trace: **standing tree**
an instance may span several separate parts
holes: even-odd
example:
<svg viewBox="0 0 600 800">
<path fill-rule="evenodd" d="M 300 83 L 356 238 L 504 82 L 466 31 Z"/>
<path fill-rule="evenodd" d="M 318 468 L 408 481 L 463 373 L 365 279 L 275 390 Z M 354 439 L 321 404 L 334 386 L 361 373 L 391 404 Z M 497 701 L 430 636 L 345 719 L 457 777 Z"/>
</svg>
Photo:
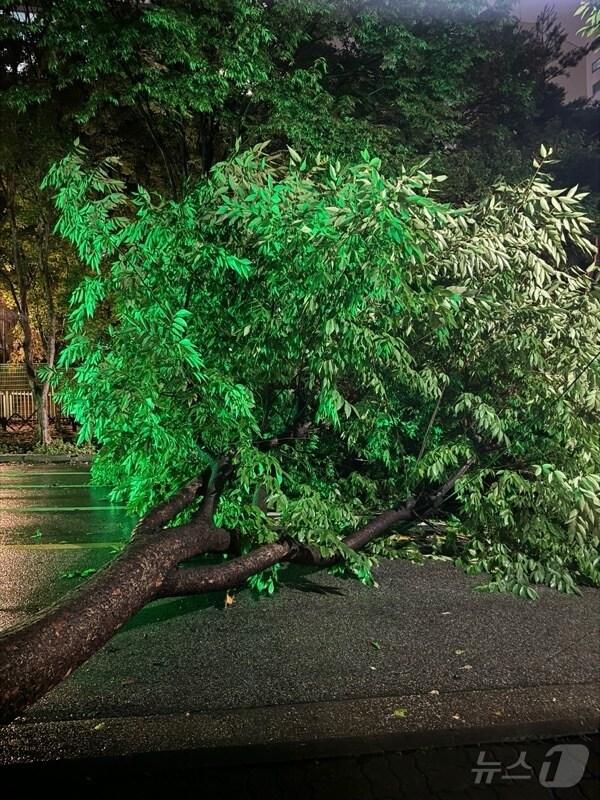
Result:
<svg viewBox="0 0 600 800">
<path fill-rule="evenodd" d="M 1 636 L 0 715 L 8 720 L 87 659 L 145 604 L 159 597 L 216 590 L 248 582 L 258 591 L 274 592 L 281 563 L 292 560 L 349 572 L 368 584 L 376 558 L 390 551 L 385 539 L 400 527 L 430 520 L 438 532 L 437 546 L 475 572 L 489 573 L 488 587 L 533 597 L 536 582 L 575 592 L 579 583 L 600 583 L 597 552 L 600 517 L 600 374 L 597 348 L 600 301 L 588 274 L 568 264 L 568 250 L 592 251 L 578 192 L 550 188 L 542 172 L 551 155 L 543 147 L 529 180 L 512 188 L 501 184 L 485 202 L 462 209 L 439 204 L 434 197 L 439 180 L 416 167 L 385 178 L 380 160 L 363 151 L 361 162 L 347 166 L 318 154 L 309 160 L 291 149 L 285 158 L 257 146 L 219 164 L 178 202 L 139 189 L 128 194 L 113 160 L 91 167 L 82 147 L 50 170 L 45 184 L 56 192 L 60 232 L 73 244 L 89 271 L 72 297 L 68 341 L 53 379 L 60 383 L 62 401 L 101 447 L 92 472 L 142 516 L 124 550 L 104 569 L 33 621 Z M 231 557 L 217 565 L 182 565 L 192 557 L 210 551 L 227 552 Z"/>
<path fill-rule="evenodd" d="M 41 0 L 32 6 L 0 0 L 0 106 L 25 113 L 36 107 L 54 108 L 96 154 L 120 151 L 128 179 L 180 199 L 187 179 L 205 175 L 215 161 L 229 156 L 238 137 L 248 146 L 266 139 L 304 151 L 325 151 L 341 158 L 356 159 L 366 146 L 385 156 L 385 169 L 392 175 L 407 157 L 433 155 L 440 170 L 455 159 L 469 177 L 452 189 L 456 197 L 477 196 L 499 177 L 521 179 L 527 171 L 530 153 L 551 123 L 568 129 L 563 106 L 564 93 L 552 81 L 584 55 L 585 48 L 562 52 L 566 37 L 552 14 L 545 13 L 534 31 L 523 30 L 506 0 L 409 0 L 399 3 L 388 0 L 230 0 L 202 3 L 189 0 L 162 0 L 157 3 L 61 0 Z"/>
<path fill-rule="evenodd" d="M 48 412 L 49 383 L 38 372 L 39 361 L 53 367 L 64 315 L 64 300 L 80 276 L 77 265 L 62 241 L 52 231 L 56 216 L 50 194 L 39 187 L 50 163 L 61 156 L 73 138 L 73 125 L 56 97 L 39 91 L 45 79 L 44 67 L 35 46 L 39 32 L 34 13 L 27 7 L 9 14 L 4 12 L 4 3 L 0 2 L 0 184 L 0 287 L 14 306 L 22 338 L 23 360 L 33 397 L 36 416 L 36 439 L 40 445 L 49 445 L 51 439 Z M 75 281 L 69 273 L 75 271 Z"/>
<path fill-rule="evenodd" d="M 38 374 L 38 364 L 42 359 L 50 368 L 54 366 L 57 341 L 62 321 L 62 296 L 69 269 L 75 262 L 52 231 L 56 215 L 49 194 L 40 189 L 40 183 L 49 163 L 49 153 L 56 158 L 64 147 L 64 139 L 58 148 L 47 126 L 47 115 L 41 115 L 34 109 L 28 119 L 16 117 L 0 107 L 0 122 L 4 135 L 0 148 L 0 285 L 14 306 L 19 327 L 22 334 L 23 361 L 32 392 L 36 417 L 35 438 L 40 445 L 49 445 L 51 438 L 48 411 L 49 382 Z"/>
</svg>

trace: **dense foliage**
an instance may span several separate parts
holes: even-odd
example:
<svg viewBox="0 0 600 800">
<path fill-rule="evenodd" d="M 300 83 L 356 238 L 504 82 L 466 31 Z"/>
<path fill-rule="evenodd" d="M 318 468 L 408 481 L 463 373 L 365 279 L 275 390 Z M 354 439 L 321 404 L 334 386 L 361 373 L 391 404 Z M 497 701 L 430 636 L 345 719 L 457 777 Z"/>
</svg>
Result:
<svg viewBox="0 0 600 800">
<path fill-rule="evenodd" d="M 54 350 L 61 347 L 66 295 L 79 275 L 66 246 L 51 234 L 53 214 L 47 193 L 38 189 L 47 168 L 79 137 L 97 157 L 119 152 L 122 176 L 130 189 L 139 184 L 180 201 L 194 181 L 231 153 L 238 138 L 247 147 L 268 139 L 274 152 L 288 145 L 313 157 L 320 150 L 344 161 L 356 161 L 365 147 L 380 154 L 385 174 L 392 177 L 412 158 L 431 157 L 431 169 L 450 176 L 442 188 L 445 199 L 461 204 L 483 197 L 495 181 L 516 182 L 525 178 L 532 153 L 542 140 L 552 142 L 561 162 L 552 168 L 561 184 L 579 183 L 592 191 L 586 202 L 593 213 L 600 195 L 596 165 L 599 156 L 598 115 L 593 107 L 565 103 L 563 92 L 553 80 L 582 58 L 585 48 L 570 48 L 553 12 L 546 9 L 533 29 L 523 29 L 506 0 L 261 0 L 166 0 L 156 2 L 96 0 L 41 0 L 31 5 L 0 0 L 0 245 L 0 293 L 20 315 L 19 338 L 40 411 L 47 388 L 36 379 L 35 364 L 41 360 L 52 362 Z M 38 438 L 47 443 L 51 432 L 42 423 Z M 581 9 L 586 20 L 595 6 L 590 2 Z"/>
<path fill-rule="evenodd" d="M 567 151 L 594 147 L 597 129 L 583 118 L 573 120 L 563 102 L 563 91 L 551 81 L 583 57 L 584 48 L 565 48 L 566 38 L 552 11 L 545 11 L 531 31 L 519 25 L 509 2 L 478 0 L 250 0 L 162 0 L 158 3 L 61 0 L 41 0 L 32 7 L 0 0 L 0 109 L 21 112 L 23 122 L 37 108 L 53 132 L 76 135 L 97 153 L 120 151 L 130 180 L 164 188 L 171 195 L 180 196 L 187 176 L 207 171 L 214 161 L 229 155 L 237 137 L 248 145 L 267 139 L 305 151 L 322 151 L 356 160 L 364 146 L 379 152 L 390 175 L 397 170 L 406 156 L 433 155 L 439 168 L 451 175 L 451 193 L 456 197 L 475 196 L 501 175 L 508 180 L 525 176 L 532 148 L 550 138 Z M 460 180 L 451 166 L 456 163 L 464 174 Z"/>
<path fill-rule="evenodd" d="M 381 161 L 365 151 L 357 164 L 345 165 L 318 154 L 308 159 L 291 149 L 284 157 L 259 144 L 219 164 L 178 202 L 139 189 L 128 193 L 113 159 L 93 167 L 82 147 L 51 169 L 46 182 L 56 193 L 60 233 L 74 244 L 89 273 L 72 296 L 69 338 L 54 379 L 62 383 L 63 402 L 82 422 L 82 439 L 93 435 L 102 446 L 93 473 L 140 513 L 217 458 L 229 457 L 235 467 L 219 503 L 218 520 L 241 534 L 245 549 L 287 535 L 345 557 L 347 567 L 368 581 L 370 558 L 384 548 L 378 543 L 367 556 L 345 552 L 340 536 L 377 511 L 434 490 L 463 463 L 474 464 L 433 519 L 435 552 L 457 557 L 473 571 L 488 570 L 492 587 L 533 595 L 532 582 L 574 591 L 577 583 L 599 582 L 597 547 L 600 522 L 600 364 L 597 359 L 600 301 L 591 276 L 569 262 L 577 250 L 590 260 L 589 221 L 580 209 L 581 193 L 551 188 L 543 173 L 552 155 L 543 148 L 530 177 L 513 188 L 500 183 L 482 203 L 456 209 L 435 200 L 441 180 L 426 173 L 422 164 L 386 178 Z M 285 438 L 276 449 L 261 446 L 272 435 Z"/>
</svg>

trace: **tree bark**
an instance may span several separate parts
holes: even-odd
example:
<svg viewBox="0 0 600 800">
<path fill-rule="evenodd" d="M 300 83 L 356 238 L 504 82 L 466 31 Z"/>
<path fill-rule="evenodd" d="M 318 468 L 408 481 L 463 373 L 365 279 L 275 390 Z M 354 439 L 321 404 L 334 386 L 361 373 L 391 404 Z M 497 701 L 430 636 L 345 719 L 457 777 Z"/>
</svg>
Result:
<svg viewBox="0 0 600 800">
<path fill-rule="evenodd" d="M 198 594 L 214 591 L 235 588 L 243 584 L 246 579 L 263 570 L 289 559 L 296 548 L 292 542 L 282 541 L 264 545 L 249 553 L 213 567 L 187 568 L 177 568 L 168 573 L 159 590 L 159 596 L 164 597 Z"/>
<path fill-rule="evenodd" d="M 48 259 L 50 223 L 46 215 L 42 214 L 38 228 L 38 266 L 42 276 L 46 302 L 48 319 L 48 326 L 43 337 L 44 341 L 47 367 L 51 370 L 54 366 L 56 354 L 56 343 L 58 323 L 50 267 Z M 47 380 L 41 381 L 36 376 L 39 386 L 39 399 L 37 410 L 38 441 L 44 445 L 50 444 L 52 440 L 49 422 L 49 403 L 50 385 Z"/>
<path fill-rule="evenodd" d="M 159 592 L 160 596 L 177 596 L 197 594 L 223 589 L 235 588 L 253 575 L 278 563 L 289 561 L 306 565 L 323 567 L 332 566 L 341 560 L 337 555 L 327 558 L 321 556 L 316 548 L 298 544 L 288 539 L 264 545 L 249 553 L 217 566 L 194 568 L 176 568 L 167 575 Z M 348 548 L 356 550 L 361 549 L 370 541 L 382 535 L 399 522 L 411 519 L 415 503 L 412 497 L 401 509 L 385 511 L 362 528 L 345 537 L 342 541 Z"/>
<path fill-rule="evenodd" d="M 138 529 L 127 547 L 110 564 L 65 598 L 40 614 L 35 619 L 8 631 L 0 636 L 0 722 L 7 722 L 65 678 L 92 655 L 134 614 L 159 595 L 165 575 L 181 561 L 188 559 L 200 552 L 226 550 L 230 543 L 230 535 L 214 526 L 205 513 L 201 513 L 189 524 L 171 529 Z"/>
</svg>

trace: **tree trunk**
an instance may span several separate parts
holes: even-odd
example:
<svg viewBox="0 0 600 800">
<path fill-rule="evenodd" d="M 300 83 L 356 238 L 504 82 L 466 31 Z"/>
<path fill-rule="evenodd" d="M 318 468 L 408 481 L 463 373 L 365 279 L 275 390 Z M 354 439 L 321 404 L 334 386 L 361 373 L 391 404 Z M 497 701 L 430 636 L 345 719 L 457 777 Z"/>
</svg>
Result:
<svg viewBox="0 0 600 800">
<path fill-rule="evenodd" d="M 35 439 L 38 444 L 45 445 L 49 445 L 52 440 L 50 430 L 48 408 L 48 399 L 49 387 L 47 383 L 40 384 L 36 382 L 32 391 L 36 416 Z"/>
<path fill-rule="evenodd" d="M 48 401 L 49 387 L 47 383 L 40 380 L 37 374 L 34 351 L 33 333 L 29 303 L 29 292 L 33 276 L 26 267 L 21 245 L 17 217 L 17 179 L 14 173 L 7 176 L 7 207 L 9 214 L 13 265 L 16 281 L 14 296 L 17 304 L 18 316 L 23 332 L 23 350 L 25 367 L 31 389 L 36 417 L 35 438 L 39 444 L 46 445 L 51 443 L 48 413 Z M 43 279 L 49 322 L 49 328 L 46 340 L 46 357 L 50 366 L 54 364 L 57 322 L 48 261 L 49 222 L 42 213 L 38 227 L 38 271 Z"/>
<path fill-rule="evenodd" d="M 50 225 L 49 219 L 42 213 L 38 227 L 38 264 L 43 280 L 48 319 L 48 327 L 43 336 L 45 348 L 46 364 L 51 370 L 54 366 L 56 353 L 56 343 L 58 323 L 54 297 L 54 290 L 48 258 Z M 40 394 L 37 412 L 38 441 L 44 445 L 50 444 L 52 440 L 49 423 L 49 402 L 50 386 L 47 380 L 40 383 Z"/>
<path fill-rule="evenodd" d="M 159 594 L 165 575 L 181 561 L 203 551 L 228 549 L 230 538 L 225 532 L 214 527 L 204 516 L 190 524 L 172 529 L 137 533 L 118 557 L 84 584 L 31 621 L 0 635 L 0 722 L 10 721 L 21 711 L 63 680 L 107 642 L 128 619 Z"/>
<path fill-rule="evenodd" d="M 170 529 L 157 528 L 155 523 L 149 532 L 143 520 L 138 526 L 129 544 L 115 560 L 63 599 L 31 620 L 0 635 L 0 722 L 8 722 L 64 679 L 98 650 L 138 611 L 151 601 L 166 596 L 201 593 L 238 586 L 250 576 L 284 560 L 298 560 L 304 563 L 324 564 L 335 563 L 336 559 L 321 560 L 309 551 L 300 558 L 303 551 L 298 545 L 287 541 L 265 545 L 245 555 L 214 567 L 177 569 L 177 564 L 203 552 L 227 551 L 233 541 L 230 535 L 212 524 L 209 513 L 204 509 L 190 524 Z M 382 514 L 381 525 L 368 527 L 372 534 L 388 529 L 393 520 Z"/>
<path fill-rule="evenodd" d="M 20 299 L 21 309 L 20 320 L 23 331 L 24 364 L 31 389 L 36 419 L 34 440 L 39 444 L 46 445 L 51 443 L 48 415 L 47 401 L 49 388 L 47 383 L 42 382 L 38 377 L 33 350 L 33 336 L 29 313 L 27 288 L 21 288 L 20 293 Z"/>
</svg>

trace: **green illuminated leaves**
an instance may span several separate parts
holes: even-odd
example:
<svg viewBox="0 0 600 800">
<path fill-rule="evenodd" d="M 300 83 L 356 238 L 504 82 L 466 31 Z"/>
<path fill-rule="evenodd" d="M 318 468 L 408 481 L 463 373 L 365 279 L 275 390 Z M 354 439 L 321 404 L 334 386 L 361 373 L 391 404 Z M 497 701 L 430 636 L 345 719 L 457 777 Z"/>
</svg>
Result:
<svg viewBox="0 0 600 800">
<path fill-rule="evenodd" d="M 192 313 L 186 309 L 179 309 L 172 320 L 171 329 L 173 335 L 176 340 L 181 340 L 184 336 L 188 327 L 188 320 Z"/>
<path fill-rule="evenodd" d="M 451 502 L 436 512 L 434 557 L 458 559 L 471 573 L 489 572 L 491 585 L 529 598 L 538 582 L 573 592 L 578 582 L 598 583 L 600 433 L 594 412 L 600 385 L 599 363 L 593 360 L 600 334 L 600 300 L 591 290 L 591 274 L 570 265 L 573 251 L 590 257 L 589 222 L 579 208 L 579 190 L 554 190 L 539 173 L 518 187 L 499 185 L 481 205 L 455 210 L 435 202 L 435 179 L 417 165 L 391 179 L 368 150 L 357 164 L 348 164 L 321 154 L 311 159 L 293 150 L 278 156 L 262 143 L 217 166 L 179 202 L 166 202 L 138 190 L 129 201 L 111 168 L 86 168 L 82 149 L 53 169 L 49 182 L 57 191 L 60 231 L 76 245 L 89 273 L 72 295 L 68 342 L 59 359 L 60 402 L 82 422 L 82 438 L 94 437 L 101 446 L 93 473 L 139 513 L 224 455 L 234 468 L 216 511 L 216 523 L 238 531 L 243 550 L 288 536 L 342 560 L 336 571 L 371 584 L 375 556 L 391 552 L 385 542 L 361 555 L 344 546 L 343 537 L 380 509 L 394 507 L 411 495 L 428 496 L 472 456 L 477 465 L 456 484 Z M 256 592 L 271 594 L 277 574 L 268 571 L 250 581 Z M 401 541 L 403 555 L 419 558 L 418 543 Z M 296 439 L 293 432 L 300 423 L 310 424 L 308 435 Z M 272 437 L 279 437 L 273 450 L 260 444 Z"/>
<path fill-rule="evenodd" d="M 248 580 L 248 584 L 256 593 L 260 594 L 273 595 L 276 589 L 278 580 L 278 573 L 281 568 L 280 563 L 270 568 L 250 577 Z"/>
</svg>

